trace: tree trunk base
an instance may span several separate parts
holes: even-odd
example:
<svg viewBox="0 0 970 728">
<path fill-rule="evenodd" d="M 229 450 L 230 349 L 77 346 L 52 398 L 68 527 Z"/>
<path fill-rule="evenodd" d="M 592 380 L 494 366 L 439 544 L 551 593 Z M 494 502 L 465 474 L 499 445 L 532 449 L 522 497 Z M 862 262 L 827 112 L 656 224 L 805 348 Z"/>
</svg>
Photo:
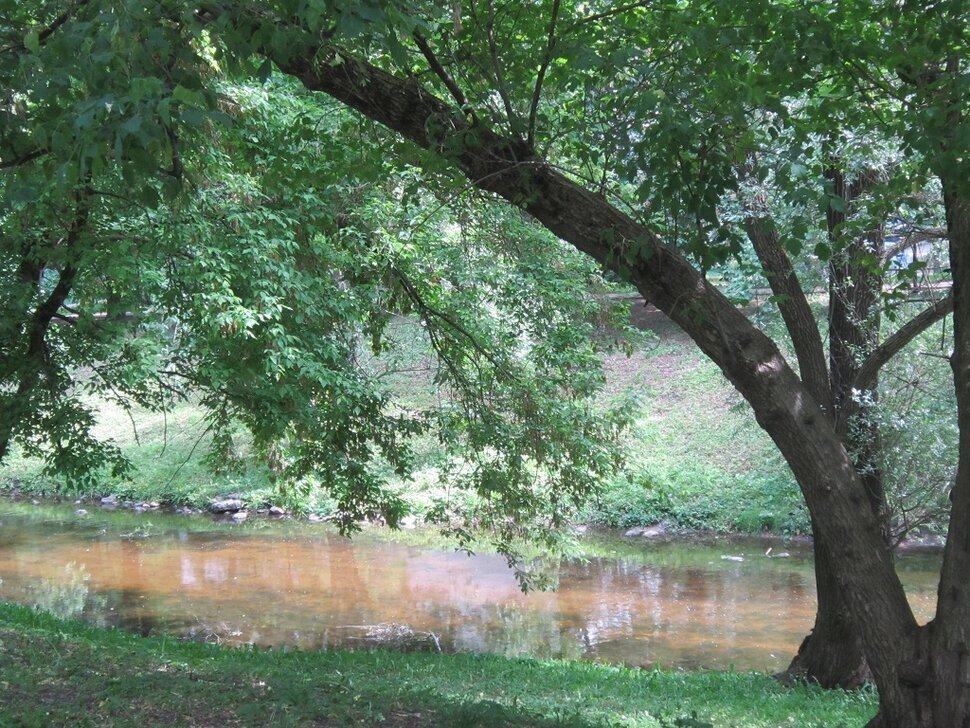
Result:
<svg viewBox="0 0 970 728">
<path fill-rule="evenodd" d="M 855 638 L 845 639 L 846 635 L 840 635 L 836 638 L 827 638 L 814 632 L 805 637 L 796 655 L 786 670 L 775 677 L 786 684 L 798 682 L 812 682 L 824 688 L 858 689 L 873 679 L 869 666 L 862 654 L 861 647 Z"/>
</svg>

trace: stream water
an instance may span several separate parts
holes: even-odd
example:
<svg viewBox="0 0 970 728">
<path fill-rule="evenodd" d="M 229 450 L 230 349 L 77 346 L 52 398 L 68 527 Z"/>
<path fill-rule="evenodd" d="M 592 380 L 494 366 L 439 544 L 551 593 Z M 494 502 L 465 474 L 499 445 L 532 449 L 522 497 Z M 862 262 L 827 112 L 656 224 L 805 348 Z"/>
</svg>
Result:
<svg viewBox="0 0 970 728">
<path fill-rule="evenodd" d="M 229 525 L 199 517 L 101 512 L 75 515 L 75 506 L 41 506 L 5 501 L 0 502 L 0 599 L 35 605 L 61 615 L 148 634 L 164 633 L 227 644 L 291 645 L 307 649 L 373 646 L 375 634 L 408 632 L 432 633 L 443 650 L 586 659 L 640 665 L 777 670 L 783 668 L 812 624 L 815 598 L 810 550 L 753 539 L 656 540 L 597 534 L 579 540 L 583 557 L 546 564 L 558 587 L 555 591 L 522 593 L 502 557 L 484 554 L 470 556 L 429 546 L 432 537 L 410 532 L 402 543 L 375 529 L 347 540 L 321 526 L 294 522 Z M 916 612 L 924 620 L 932 616 L 939 558 L 928 553 L 900 556 L 899 567 Z M 768 547 L 791 554 L 780 559 L 764 555 Z"/>
</svg>

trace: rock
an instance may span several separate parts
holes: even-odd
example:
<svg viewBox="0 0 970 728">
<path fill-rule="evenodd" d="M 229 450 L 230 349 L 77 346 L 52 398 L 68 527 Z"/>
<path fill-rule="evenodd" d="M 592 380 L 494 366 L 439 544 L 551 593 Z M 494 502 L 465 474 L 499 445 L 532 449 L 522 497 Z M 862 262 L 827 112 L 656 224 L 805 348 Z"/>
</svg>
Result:
<svg viewBox="0 0 970 728">
<path fill-rule="evenodd" d="M 404 529 L 412 529 L 416 528 L 417 524 L 417 517 L 413 515 L 409 515 L 400 519 L 398 523 L 399 528 Z"/>
<path fill-rule="evenodd" d="M 40 501 L 35 499 L 32 499 L 31 502 L 32 505 L 40 505 Z"/>
<path fill-rule="evenodd" d="M 241 511 L 246 507 L 243 500 L 237 497 L 216 498 L 210 503 L 209 510 L 213 513 L 227 513 Z"/>
<path fill-rule="evenodd" d="M 316 523 L 317 522 L 321 522 L 323 519 L 318 515 L 314 513 L 312 513 L 308 515 L 308 521 Z"/>
<path fill-rule="evenodd" d="M 281 516 L 286 515 L 286 510 L 278 506 L 271 506 L 268 511 L 270 515 L 277 516 Z"/>
<path fill-rule="evenodd" d="M 655 538 L 666 534 L 666 528 L 661 524 L 651 526 L 631 528 L 623 534 L 629 537 L 636 537 Z"/>
<path fill-rule="evenodd" d="M 133 511 L 136 513 L 142 513 L 146 511 L 147 510 L 142 504 L 138 504 L 134 506 Z"/>
<path fill-rule="evenodd" d="M 441 652 L 440 640 L 436 634 L 432 632 L 414 631 L 409 625 L 390 623 L 383 623 L 372 625 L 350 625 L 341 628 L 358 632 L 358 636 L 351 636 L 351 639 L 360 640 L 365 644 L 385 648 L 389 647 L 402 652 L 431 651 Z"/>
<path fill-rule="evenodd" d="M 721 555 L 721 560 L 736 562 L 743 562 L 745 557 L 737 555 Z"/>
<path fill-rule="evenodd" d="M 265 508 L 257 508 L 256 511 L 257 514 L 265 514 L 269 511 Z"/>
<path fill-rule="evenodd" d="M 588 530 L 588 525 L 574 525 L 571 530 L 576 535 L 582 535 L 586 534 Z"/>
<path fill-rule="evenodd" d="M 160 507 L 160 503 L 156 501 L 152 501 L 147 504 L 147 507 L 153 509 L 157 509 Z"/>
<path fill-rule="evenodd" d="M 112 506 L 112 507 L 117 505 L 117 495 L 108 495 L 100 499 L 101 506 Z"/>
<path fill-rule="evenodd" d="M 80 508 L 75 511 L 75 515 L 82 516 L 87 515 L 88 511 L 82 508 Z"/>
<path fill-rule="evenodd" d="M 248 513 L 245 511 L 238 511 L 231 516 L 232 520 L 237 523 L 241 523 L 245 521 L 248 517 Z"/>
</svg>

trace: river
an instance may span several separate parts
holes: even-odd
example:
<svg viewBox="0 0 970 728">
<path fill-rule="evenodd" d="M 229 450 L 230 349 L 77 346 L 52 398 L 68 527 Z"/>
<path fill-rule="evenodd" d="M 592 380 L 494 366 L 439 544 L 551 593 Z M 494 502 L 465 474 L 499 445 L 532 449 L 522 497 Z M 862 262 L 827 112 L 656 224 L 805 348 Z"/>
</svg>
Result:
<svg viewBox="0 0 970 728">
<path fill-rule="evenodd" d="M 411 531 L 398 540 L 381 529 L 369 529 L 349 540 L 323 526 L 292 521 L 232 525 L 195 517 L 153 513 L 108 512 L 89 506 L 90 514 L 76 515 L 74 505 L 37 505 L 0 500 L 0 599 L 35 605 L 60 615 L 147 634 L 165 634 L 232 645 L 255 644 L 313 649 L 374 646 L 385 634 L 425 633 L 444 650 L 596 660 L 630 665 L 775 671 L 783 668 L 812 624 L 815 597 L 810 549 L 756 539 L 712 538 L 657 540 L 598 533 L 579 538 L 580 558 L 547 560 L 544 566 L 557 585 L 556 591 L 521 593 L 503 558 L 492 554 L 467 555 L 435 547 L 432 537 Z M 938 555 L 905 554 L 898 563 L 915 611 L 923 621 L 933 615 Z"/>
</svg>

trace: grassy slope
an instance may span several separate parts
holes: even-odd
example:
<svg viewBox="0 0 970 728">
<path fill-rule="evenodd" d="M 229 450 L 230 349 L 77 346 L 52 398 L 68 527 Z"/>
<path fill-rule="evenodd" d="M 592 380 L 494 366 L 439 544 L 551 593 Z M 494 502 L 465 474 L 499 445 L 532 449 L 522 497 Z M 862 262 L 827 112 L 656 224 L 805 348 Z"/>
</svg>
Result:
<svg viewBox="0 0 970 728">
<path fill-rule="evenodd" d="M 577 662 L 529 660 L 470 655 L 402 654 L 386 652 L 288 652 L 242 651 L 101 630 L 0 603 L 0 726 L 224 726 L 231 725 L 322 726 L 374 725 L 391 726 L 815 726 L 828 728 L 862 726 L 876 709 L 872 693 L 847 693 L 803 687 L 789 689 L 762 675 L 706 672 L 686 673 L 640 670 Z M 684 719 L 696 713 L 696 723 Z"/>
<path fill-rule="evenodd" d="M 747 408 L 714 365 L 702 358 L 694 345 L 659 312 L 637 305 L 632 312 L 635 325 L 654 334 L 635 355 L 613 354 L 605 359 L 608 376 L 607 399 L 631 388 L 643 398 L 639 413 L 627 439 L 628 454 L 626 471 L 612 481 L 582 515 L 588 520 L 614 526 L 626 526 L 664 521 L 673 526 L 747 532 L 803 532 L 808 528 L 807 516 L 789 472 Z M 136 466 L 134 482 L 107 480 L 87 490 L 86 495 L 114 493 L 134 501 L 159 501 L 203 507 L 213 495 L 241 492 L 254 504 L 270 502 L 298 511 L 326 512 L 329 506 L 326 497 L 276 493 L 263 470 L 255 467 L 236 475 L 211 475 L 203 461 L 208 441 L 202 410 L 189 403 L 166 415 L 138 411 L 131 416 L 116 405 L 105 403 L 100 406 L 99 434 L 120 444 Z M 435 460 L 439 450 L 431 440 L 417 445 L 419 470 L 414 482 L 401 485 L 418 512 L 428 502 L 427 491 L 439 487 Z M 16 479 L 28 493 L 51 494 L 58 486 L 42 476 L 40 463 L 13 456 L 0 472 L 0 483 Z M 434 398 L 429 373 L 414 365 L 407 372 L 389 378 L 394 389 L 416 404 L 429 404 Z M 240 455 L 246 453 L 246 437 L 238 437 Z M 407 364 L 420 364 L 420 351 Z"/>
<path fill-rule="evenodd" d="M 633 310 L 634 325 L 654 334 L 643 349 L 629 358 L 614 354 L 606 359 L 609 393 L 631 386 L 643 396 L 639 414 L 627 438 L 628 456 L 625 474 L 613 481 L 587 514 L 588 518 L 618 527 L 661 521 L 685 528 L 710 528 L 723 531 L 759 532 L 765 530 L 788 533 L 805 532 L 810 524 L 792 475 L 738 393 L 729 385 L 715 365 L 701 356 L 692 342 L 664 316 L 654 309 L 640 306 Z"/>
</svg>

